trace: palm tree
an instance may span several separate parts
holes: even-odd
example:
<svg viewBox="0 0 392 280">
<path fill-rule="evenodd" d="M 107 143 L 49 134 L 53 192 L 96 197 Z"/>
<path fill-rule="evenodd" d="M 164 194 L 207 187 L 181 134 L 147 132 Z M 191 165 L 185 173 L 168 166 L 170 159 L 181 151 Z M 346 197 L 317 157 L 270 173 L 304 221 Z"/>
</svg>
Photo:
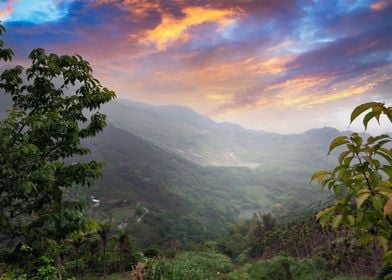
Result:
<svg viewBox="0 0 392 280">
<path fill-rule="evenodd" d="M 80 231 L 76 231 L 78 232 L 74 232 L 69 235 L 69 244 L 71 244 L 75 251 L 75 267 L 76 275 L 78 278 L 79 274 L 79 259 L 80 249 L 83 244 L 87 241 L 88 241 L 86 234 Z"/>
<path fill-rule="evenodd" d="M 103 272 L 105 278 L 107 273 L 106 260 L 106 252 L 107 244 L 109 240 L 109 237 L 111 229 L 112 226 L 110 222 L 104 221 L 102 222 L 98 222 L 98 227 L 97 232 L 99 236 L 101 241 L 101 245 L 103 250 Z"/>
<path fill-rule="evenodd" d="M 120 266 L 121 272 L 124 272 L 126 267 L 125 263 L 128 252 L 129 254 L 130 241 L 129 237 L 126 233 L 126 232 L 122 230 L 118 232 L 118 234 L 114 238 L 117 242 L 118 247 L 120 255 Z"/>
</svg>

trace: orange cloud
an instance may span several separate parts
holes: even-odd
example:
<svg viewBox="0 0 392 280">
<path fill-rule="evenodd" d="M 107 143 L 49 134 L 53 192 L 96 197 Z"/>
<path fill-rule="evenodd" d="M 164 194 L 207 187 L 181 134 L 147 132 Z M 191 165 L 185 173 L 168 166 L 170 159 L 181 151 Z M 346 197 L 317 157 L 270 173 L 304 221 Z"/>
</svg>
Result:
<svg viewBox="0 0 392 280">
<path fill-rule="evenodd" d="M 135 18 L 137 20 L 145 18 L 149 13 L 150 11 L 159 10 L 161 9 L 159 1 L 155 0 L 125 0 L 120 2 L 117 0 L 96 0 L 95 4 L 102 5 L 112 4 L 114 5 L 121 9 L 125 10 L 131 13 Z"/>
<path fill-rule="evenodd" d="M 9 15 L 13 12 L 13 4 L 17 2 L 19 0 L 8 0 L 3 4 L 4 6 L 4 8 L 0 9 L 0 21 L 4 21 L 8 16 Z"/>
<path fill-rule="evenodd" d="M 329 82 L 329 79 L 316 77 L 304 78 L 297 78 L 289 80 L 284 83 L 267 88 L 267 91 L 272 90 L 279 90 L 280 93 L 273 96 L 270 101 L 273 104 L 288 107 L 296 107 L 300 109 L 307 108 L 311 108 L 317 105 L 322 104 L 356 95 L 364 94 L 378 85 L 392 79 L 385 76 L 369 82 L 367 81 L 369 77 L 364 78 L 351 82 L 359 85 L 351 85 L 349 86 L 345 83 L 335 84 L 334 89 L 322 89 L 323 82 Z"/>
<path fill-rule="evenodd" d="M 314 96 L 308 99 L 308 101 L 301 104 L 301 107 L 311 108 L 315 105 L 327 103 L 336 100 L 349 97 L 354 95 L 358 95 L 363 94 L 374 88 L 379 85 L 391 79 L 387 77 L 383 77 L 371 82 L 365 84 L 360 86 L 356 86 L 352 85 L 348 87 L 342 88 L 341 90 L 337 90 L 333 93 L 328 92 L 328 93 L 321 96 Z"/>
<path fill-rule="evenodd" d="M 182 10 L 184 17 L 180 18 L 176 18 L 167 13 L 163 13 L 161 23 L 152 30 L 146 31 L 138 41 L 143 44 L 153 44 L 159 50 L 165 50 L 172 44 L 177 42 L 184 43 L 188 41 L 191 37 L 188 30 L 192 27 L 211 22 L 216 23 L 222 28 L 223 28 L 232 21 L 234 16 L 238 15 L 238 12 L 231 9 L 213 9 L 198 7 L 187 7 Z"/>
<path fill-rule="evenodd" d="M 294 56 L 290 55 L 281 55 L 283 56 L 278 56 L 256 63 L 252 61 L 249 61 L 253 63 L 251 63 L 248 68 L 249 71 L 259 74 L 278 74 L 284 72 L 286 69 L 286 64 L 294 59 Z"/>
<path fill-rule="evenodd" d="M 314 108 L 319 105 L 329 103 L 334 101 L 348 98 L 352 96 L 365 94 L 380 85 L 392 80 L 390 76 L 386 75 L 380 76 L 376 74 L 361 77 L 357 79 L 335 83 L 332 88 L 330 87 L 331 77 L 315 76 L 310 76 L 296 77 L 283 82 L 264 87 L 243 91 L 242 94 L 237 94 L 225 96 L 212 96 L 211 100 L 216 100 L 223 104 L 212 110 L 210 114 L 216 117 L 229 116 L 247 110 L 256 110 L 259 108 L 279 108 L 279 110 L 283 110 L 287 108 L 304 109 Z"/>
<path fill-rule="evenodd" d="M 380 0 L 382 1 L 379 1 L 370 5 L 370 9 L 377 12 L 380 11 L 381 11 L 388 7 L 388 2 L 384 0 Z"/>
</svg>

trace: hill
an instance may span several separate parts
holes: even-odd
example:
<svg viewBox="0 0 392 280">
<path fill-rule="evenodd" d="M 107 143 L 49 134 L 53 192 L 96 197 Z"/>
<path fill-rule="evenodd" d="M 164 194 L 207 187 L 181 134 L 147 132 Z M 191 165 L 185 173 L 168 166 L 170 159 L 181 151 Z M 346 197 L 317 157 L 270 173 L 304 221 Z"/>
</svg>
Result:
<svg viewBox="0 0 392 280">
<path fill-rule="evenodd" d="M 91 206 L 88 211 L 91 215 L 104 219 L 112 219 L 115 225 L 130 231 L 140 244 L 169 244 L 176 241 L 184 245 L 190 241 L 199 241 L 218 236 L 226 230 L 229 224 L 242 217 L 249 217 L 256 211 L 273 211 L 279 216 L 295 216 L 307 211 L 312 211 L 326 195 L 321 193 L 317 187 L 308 186 L 309 175 L 321 164 L 325 164 L 325 152 L 319 148 L 326 139 L 340 132 L 331 128 L 318 129 L 297 135 L 283 135 L 247 130 L 234 124 L 219 124 L 186 108 L 178 106 L 153 106 L 146 104 L 120 101 L 103 108 L 108 115 L 109 124 L 103 133 L 85 143 L 93 152 L 91 157 L 106 162 L 102 178 L 90 189 L 81 188 L 69 195 L 81 197 Z M 4 112 L 10 106 L 1 95 L 0 109 Z M 207 155 L 201 160 L 193 154 Z M 236 159 L 225 157 L 225 153 L 234 155 Z M 251 165 L 251 169 L 243 165 Z"/>
</svg>

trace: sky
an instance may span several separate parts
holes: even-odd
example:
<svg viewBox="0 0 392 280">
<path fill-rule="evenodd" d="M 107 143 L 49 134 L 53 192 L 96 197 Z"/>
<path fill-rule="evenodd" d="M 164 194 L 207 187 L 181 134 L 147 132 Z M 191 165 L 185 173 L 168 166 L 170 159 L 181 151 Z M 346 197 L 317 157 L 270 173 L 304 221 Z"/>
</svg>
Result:
<svg viewBox="0 0 392 280">
<path fill-rule="evenodd" d="M 312 128 L 331 126 L 343 130 L 360 130 L 360 120 L 349 127 L 349 114 L 356 105 L 371 101 L 381 101 L 392 104 L 392 1 L 386 0 L 132 0 L 0 0 L 0 19 L 8 30 L 4 38 L 8 47 L 15 48 L 15 57 L 13 63 L 28 65 L 27 57 L 32 48 L 44 48 L 48 53 L 79 54 L 90 62 L 94 70 L 94 74 L 104 86 L 116 91 L 118 97 L 155 104 L 177 104 L 189 107 L 220 122 L 226 121 L 236 123 L 248 128 L 284 133 L 299 133 Z M 392 131 L 385 120 L 380 128 L 377 123 L 370 123 L 370 132 Z"/>
</svg>

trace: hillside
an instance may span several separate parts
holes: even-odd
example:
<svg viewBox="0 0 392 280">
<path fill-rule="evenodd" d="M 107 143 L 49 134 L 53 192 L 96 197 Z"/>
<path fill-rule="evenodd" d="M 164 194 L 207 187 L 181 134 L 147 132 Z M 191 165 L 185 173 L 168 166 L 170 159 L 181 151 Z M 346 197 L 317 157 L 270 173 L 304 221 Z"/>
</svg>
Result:
<svg viewBox="0 0 392 280">
<path fill-rule="evenodd" d="M 239 125 L 228 123 L 218 123 L 185 107 L 169 105 L 165 106 L 156 106 L 121 99 L 106 105 L 103 110 L 107 113 L 109 121 L 118 127 L 129 131 L 158 146 L 165 150 L 173 152 L 182 157 L 203 165 L 217 165 L 242 166 L 254 168 L 259 167 L 268 168 L 295 165 L 297 170 L 311 165 L 326 166 L 325 148 L 333 137 L 339 134 L 338 130 L 331 128 L 314 129 L 301 134 L 280 135 L 280 134 L 245 129 Z"/>
<path fill-rule="evenodd" d="M 88 197 L 92 195 L 102 203 L 94 209 L 95 213 L 100 213 L 107 217 L 111 217 L 119 224 L 123 223 L 134 224 L 128 228 L 134 231 L 141 239 L 158 237 L 144 234 L 159 231 L 163 238 L 171 236 L 177 239 L 185 238 L 196 240 L 200 240 L 212 234 L 216 236 L 224 232 L 228 224 L 234 221 L 240 216 L 249 217 L 256 211 L 274 211 L 279 215 L 298 214 L 309 208 L 311 203 L 317 203 L 323 195 L 317 188 L 312 189 L 307 185 L 298 185 L 281 177 L 265 176 L 256 170 L 236 167 L 203 167 L 165 151 L 124 130 L 109 125 L 100 136 L 87 142 L 88 146 L 92 148 L 94 158 L 106 162 L 103 178 L 97 182 L 95 186 L 87 192 Z M 143 225 L 135 223 L 142 214 L 137 215 L 134 211 L 138 208 L 148 212 L 143 218 Z"/>
<path fill-rule="evenodd" d="M 339 132 L 329 128 L 313 130 L 300 135 L 283 135 L 245 130 L 239 126 L 230 124 L 219 124 L 184 107 L 174 106 L 154 106 L 126 101 L 126 105 L 115 103 L 105 109 L 108 115 L 109 124 L 102 134 L 85 142 L 94 151 L 90 157 L 106 162 L 102 178 L 90 189 L 81 188 L 77 193 L 91 205 L 90 213 L 103 219 L 112 219 L 117 226 L 126 227 L 141 243 L 146 244 L 156 241 L 165 242 L 172 238 L 185 242 L 190 240 L 197 241 L 219 235 L 224 232 L 229 224 L 242 217 L 249 218 L 256 211 L 272 211 L 279 216 L 295 216 L 307 211 L 312 211 L 327 194 L 322 194 L 319 189 L 308 185 L 310 174 L 320 165 L 326 163 L 325 151 L 317 148 L 328 138 Z M 191 157 L 177 150 L 196 151 L 198 141 L 205 142 L 211 157 L 215 154 L 219 155 L 225 149 L 234 154 L 243 154 L 242 162 L 257 161 L 257 165 L 250 168 L 235 165 L 239 162 L 234 160 L 230 166 L 221 166 L 201 165 L 199 160 L 190 161 Z M 99 206 L 92 203 L 91 196 L 100 201 Z M 9 104 L 1 102 L 3 113 Z M 175 140 L 181 135 L 183 142 Z"/>
</svg>

